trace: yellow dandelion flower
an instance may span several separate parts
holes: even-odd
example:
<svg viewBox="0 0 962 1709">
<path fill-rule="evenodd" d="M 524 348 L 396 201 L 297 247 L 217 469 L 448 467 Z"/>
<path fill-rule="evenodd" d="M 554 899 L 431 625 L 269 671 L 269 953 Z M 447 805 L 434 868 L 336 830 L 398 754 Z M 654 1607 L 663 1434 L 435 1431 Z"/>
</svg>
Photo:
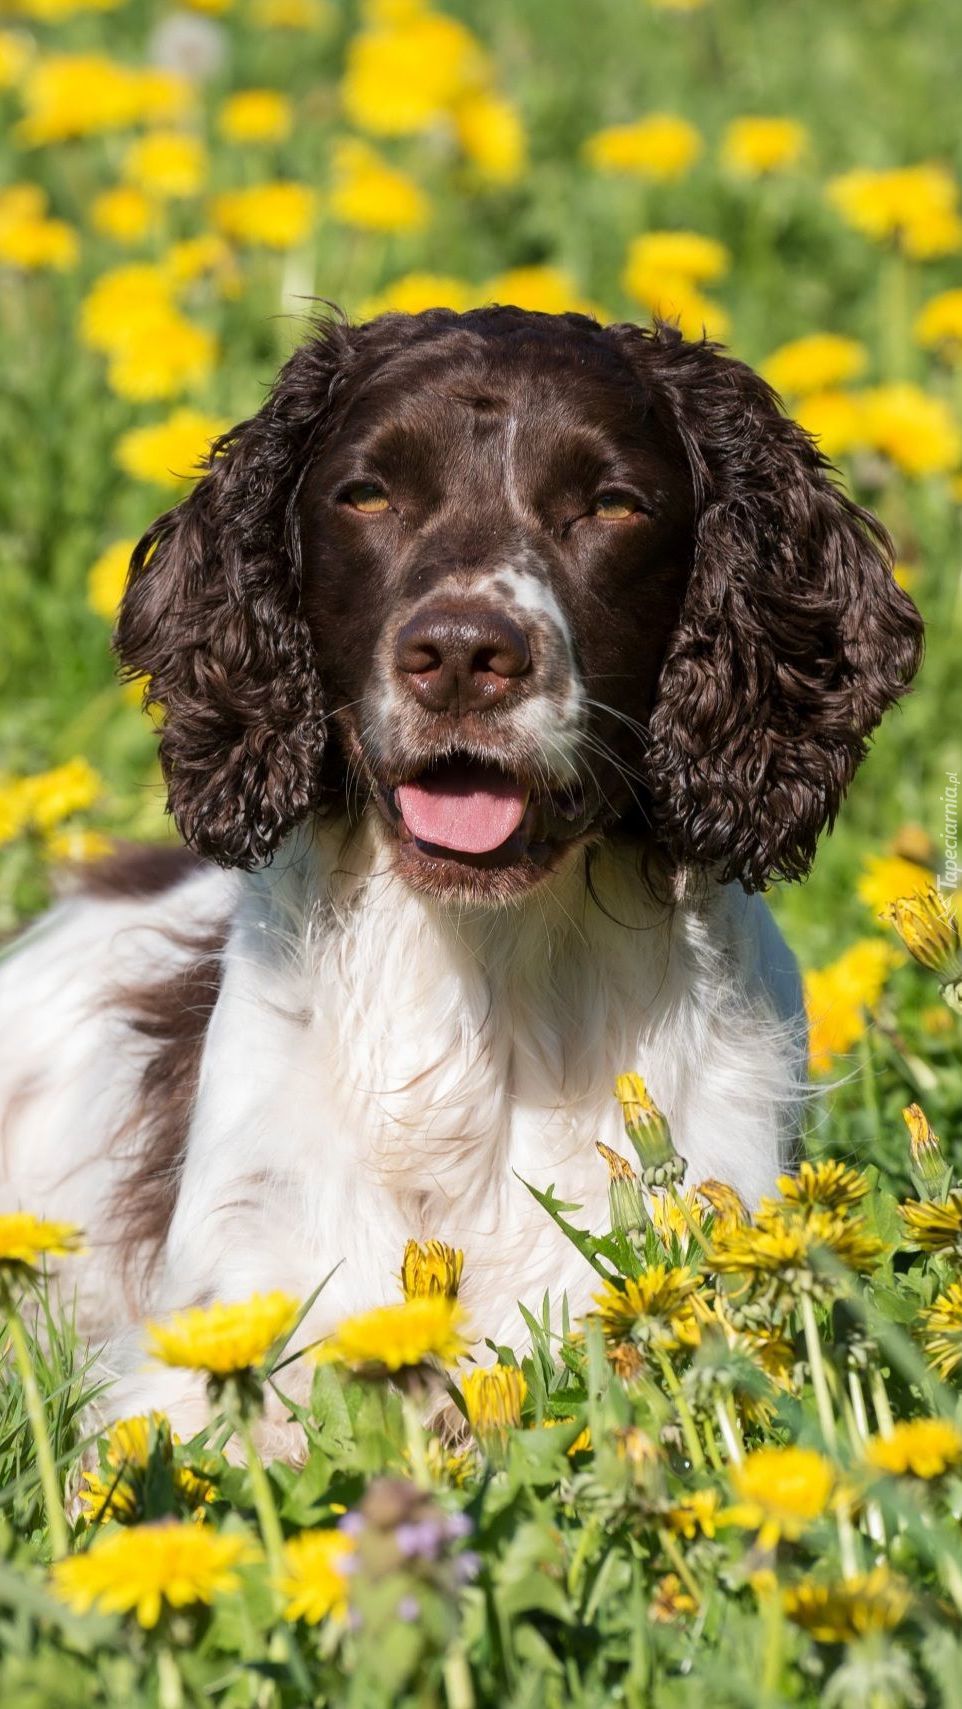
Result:
<svg viewBox="0 0 962 1709">
<path fill-rule="evenodd" d="M 955 467 L 962 455 L 962 435 L 948 405 L 944 400 L 925 393 L 920 387 L 906 381 L 866 390 L 861 400 L 863 442 L 886 457 L 905 473 L 916 478 L 947 472 Z"/>
<path fill-rule="evenodd" d="M 44 856 L 53 864 L 77 865 L 89 864 L 103 859 L 111 853 L 114 846 L 110 838 L 100 831 L 74 826 L 49 832 L 44 839 Z"/>
<path fill-rule="evenodd" d="M 277 1587 L 285 1599 L 285 1618 L 291 1621 L 303 1620 L 309 1624 L 316 1624 L 326 1618 L 343 1619 L 347 1612 L 349 1574 L 355 1545 L 350 1537 L 339 1531 L 318 1529 L 301 1533 L 287 1542 L 284 1549 L 285 1572 Z"/>
<path fill-rule="evenodd" d="M 634 246 L 630 246 L 621 281 L 625 291 L 654 317 L 677 325 L 684 336 L 696 340 L 706 336 L 721 340 L 727 333 L 731 324 L 726 311 L 701 292 L 687 278 L 638 264 L 633 255 Z"/>
<path fill-rule="evenodd" d="M 84 1251 L 82 1231 L 71 1223 L 44 1220 L 22 1211 L 0 1215 L 0 1274 L 21 1268 L 34 1269 L 47 1257 L 68 1257 Z"/>
<path fill-rule="evenodd" d="M 798 338 L 778 347 L 762 365 L 761 372 L 778 393 L 793 397 L 801 397 L 826 391 L 859 377 L 867 367 L 868 353 L 864 345 L 854 339 L 831 333 L 815 333 Z"/>
<path fill-rule="evenodd" d="M 490 1367 L 479 1368 L 464 1374 L 461 1384 L 462 1393 L 469 1422 L 474 1433 L 480 1438 L 493 1435 L 504 1437 L 509 1429 L 520 1427 L 522 1410 L 528 1391 L 525 1377 L 519 1369 L 498 1364 Z"/>
<path fill-rule="evenodd" d="M 565 1450 L 568 1457 L 572 1457 L 580 1453 L 592 1451 L 592 1440 L 590 1427 L 583 1427 Z M 542 1422 L 542 1429 L 553 1429 L 576 1423 L 573 1417 L 561 1417 L 545 1418 Z"/>
<path fill-rule="evenodd" d="M 198 137 L 179 131 L 157 130 L 133 142 L 125 153 L 122 172 L 129 182 L 159 199 L 176 199 L 196 195 L 202 187 L 207 171 L 206 149 Z"/>
<path fill-rule="evenodd" d="M 962 1282 L 951 1282 L 937 1297 L 930 1308 L 924 1309 L 920 1315 L 921 1340 L 926 1356 L 943 1380 L 952 1375 L 962 1361 Z"/>
<path fill-rule="evenodd" d="M 739 1502 L 719 1516 L 723 1521 L 758 1531 L 758 1546 L 763 1550 L 775 1547 L 782 1537 L 794 1541 L 825 1512 L 834 1487 L 834 1473 L 831 1464 L 817 1451 L 808 1448 L 769 1446 L 749 1454 L 741 1465 L 730 1467 L 730 1477 Z"/>
<path fill-rule="evenodd" d="M 753 1225 L 721 1229 L 712 1239 L 712 1268 L 719 1274 L 742 1278 L 740 1292 L 748 1288 L 769 1301 L 773 1310 L 791 1309 L 801 1291 L 811 1292 L 817 1297 L 831 1297 L 837 1288 L 836 1278 L 819 1262 L 821 1258 L 859 1274 L 870 1273 L 880 1261 L 884 1250 L 881 1242 L 868 1232 L 862 1220 L 817 1207 L 798 1215 L 797 1208 L 786 1204 L 783 1213 L 764 1207 Z"/>
<path fill-rule="evenodd" d="M 692 1232 L 684 1214 L 686 1208 L 691 1221 L 698 1227 L 702 1221 L 702 1212 L 693 1189 L 679 1196 L 679 1202 L 662 1191 L 655 1190 L 651 1194 L 647 1207 L 652 1225 L 663 1242 L 668 1245 L 673 1237 L 684 1243 Z"/>
<path fill-rule="evenodd" d="M 953 1423 L 943 1418 L 922 1418 L 896 1424 L 890 1435 L 873 1437 L 865 1445 L 865 1459 L 872 1469 L 894 1475 L 910 1475 L 926 1480 L 939 1477 L 962 1461 L 962 1435 Z"/>
<path fill-rule="evenodd" d="M 654 1596 L 648 1607 L 648 1617 L 657 1624 L 669 1624 L 685 1616 L 697 1612 L 698 1605 L 691 1593 L 683 1588 L 681 1579 L 674 1573 L 667 1573 L 657 1583 Z"/>
<path fill-rule="evenodd" d="M 792 168 L 798 164 L 808 149 L 810 138 L 806 127 L 795 119 L 782 117 L 744 117 L 733 120 L 726 128 L 721 144 L 721 160 L 734 175 L 747 178 L 755 178 Z"/>
<path fill-rule="evenodd" d="M 654 113 L 632 123 L 608 127 L 590 136 L 584 144 L 583 153 L 588 164 L 602 172 L 623 173 L 658 181 L 670 181 L 681 178 L 691 167 L 703 150 L 702 136 L 693 125 L 679 116 L 667 113 Z"/>
<path fill-rule="evenodd" d="M 882 918 L 894 927 L 906 949 L 918 963 L 936 974 L 945 982 L 962 980 L 962 934 L 960 930 L 959 909 L 954 895 L 942 892 L 931 885 L 924 893 L 899 898 L 883 911 Z"/>
<path fill-rule="evenodd" d="M 519 180 L 526 164 L 527 142 L 524 126 L 516 107 L 502 96 L 482 90 L 461 102 L 455 112 L 455 131 L 462 150 L 481 178 L 492 184 L 511 185 Z"/>
<path fill-rule="evenodd" d="M 189 1468 L 173 1464 L 173 1449 L 180 1439 L 171 1434 L 169 1423 L 163 1414 L 156 1412 L 117 1420 L 106 1430 L 101 1451 L 101 1472 L 84 1472 L 80 1500 L 86 1515 L 100 1524 L 115 1519 L 126 1525 L 138 1521 L 144 1510 L 146 1491 L 144 1475 L 150 1466 L 152 1445 L 169 1467 L 175 1491 L 201 1517 L 214 1492 L 213 1484 Z"/>
<path fill-rule="evenodd" d="M 176 291 L 209 277 L 224 297 L 236 296 L 240 287 L 240 274 L 234 253 L 223 237 L 213 232 L 175 242 L 160 258 L 159 266 L 167 275 Z"/>
<path fill-rule="evenodd" d="M 348 46 L 341 96 L 346 116 L 358 128 L 380 136 L 410 135 L 429 129 L 471 93 L 481 90 L 487 81 L 487 62 L 475 37 L 463 23 L 449 16 L 418 7 L 391 19 L 376 20 L 353 37 Z"/>
<path fill-rule="evenodd" d="M 924 1201 L 907 1201 L 898 1208 L 905 1227 L 906 1243 L 910 1248 L 930 1252 L 944 1252 L 962 1256 L 962 1190 L 954 1189 L 943 1204 Z"/>
<path fill-rule="evenodd" d="M 15 0 L 15 9 L 19 15 L 46 23 L 58 23 L 82 13 L 112 11 L 122 4 L 125 0 Z"/>
<path fill-rule="evenodd" d="M 607 1342 L 617 1345 L 629 1340 L 661 1350 L 673 1350 L 680 1345 L 691 1346 L 698 1343 L 699 1332 L 692 1299 L 700 1284 L 700 1277 L 687 1266 L 650 1265 L 638 1278 L 623 1278 L 621 1282 L 606 1282 L 600 1292 L 593 1296 L 597 1310 L 592 1315 L 600 1324 Z"/>
<path fill-rule="evenodd" d="M 159 401 L 173 398 L 207 379 L 218 354 L 218 343 L 213 334 L 191 322 L 178 312 L 169 309 L 131 328 L 129 334 L 111 353 L 107 371 L 108 384 L 117 395 L 138 402 Z"/>
<path fill-rule="evenodd" d="M 259 1553 L 247 1537 L 221 1534 L 189 1522 L 162 1523 L 132 1527 L 103 1537 L 83 1553 L 55 1563 L 51 1573 L 53 1591 L 76 1612 L 134 1613 L 142 1628 L 156 1627 L 165 1601 L 172 1608 L 211 1602 L 219 1595 L 235 1592 L 239 1586 L 237 1568 L 255 1561 Z"/>
<path fill-rule="evenodd" d="M 16 88 L 24 76 L 34 51 L 34 44 L 28 35 L 9 30 L 0 30 L 0 89 Z"/>
<path fill-rule="evenodd" d="M 866 1573 L 857 1574 L 843 1581 L 827 1583 L 805 1578 L 784 1592 L 783 1604 L 787 1617 L 819 1643 L 829 1644 L 848 1643 L 868 1634 L 893 1630 L 903 1621 L 912 1603 L 907 1585 L 883 1564 Z"/>
<path fill-rule="evenodd" d="M 664 275 L 697 285 L 716 282 L 728 272 L 731 261 L 730 250 L 718 240 L 693 231 L 679 230 L 652 230 L 644 233 L 632 240 L 629 252 L 629 266 L 637 266 L 641 271 Z"/>
<path fill-rule="evenodd" d="M 915 337 L 923 348 L 937 349 L 955 362 L 962 360 L 962 288 L 954 288 L 940 293 L 927 301 L 918 315 L 914 324 Z"/>
<path fill-rule="evenodd" d="M 295 31 L 318 31 L 333 21 L 333 10 L 326 0 L 251 0 L 250 15 L 252 22 L 263 29 Z"/>
<path fill-rule="evenodd" d="M 888 170 L 856 169 L 832 179 L 827 187 L 828 198 L 847 223 L 862 234 L 880 242 L 894 241 L 918 259 L 953 252 L 962 246 L 962 223 L 958 215 L 958 186 L 951 172 L 936 162 L 913 167 Z"/>
<path fill-rule="evenodd" d="M 402 1260 L 401 1285 L 406 1300 L 432 1295 L 441 1295 L 453 1299 L 458 1296 L 463 1264 L 463 1252 L 439 1240 L 430 1240 L 423 1243 L 410 1240 L 406 1244 Z"/>
<path fill-rule="evenodd" d="M 309 187 L 297 182 L 278 180 L 249 185 L 242 189 L 226 192 L 214 198 L 211 211 L 214 223 L 223 236 L 243 244 L 282 250 L 294 248 L 307 237 L 314 218 L 316 199 Z"/>
<path fill-rule="evenodd" d="M 795 405 L 793 412 L 797 421 L 816 442 L 823 455 L 830 459 L 845 455 L 859 446 L 862 440 L 862 417 L 861 402 L 858 395 L 840 390 L 829 389 L 824 391 L 808 394 Z"/>
<path fill-rule="evenodd" d="M 414 271 L 395 279 L 377 294 L 364 300 L 359 306 L 359 316 L 363 321 L 387 312 L 418 314 L 429 308 L 444 307 L 463 312 L 478 302 L 479 291 L 468 282 L 453 276 Z"/>
<path fill-rule="evenodd" d="M 414 180 L 405 173 L 391 166 L 370 146 L 356 138 L 336 144 L 333 157 L 333 183 L 329 198 L 329 209 L 334 218 L 342 223 L 359 229 L 386 232 L 407 232 L 420 230 L 427 224 L 432 210 L 427 197 Z"/>
<path fill-rule="evenodd" d="M 235 92 L 222 103 L 217 118 L 218 131 L 227 141 L 238 144 L 282 141 L 290 134 L 293 121 L 292 103 L 281 92 L 268 88 L 254 88 Z"/>
<path fill-rule="evenodd" d="M 149 327 L 164 317 L 175 313 L 172 281 L 163 268 L 147 262 L 135 262 L 112 269 L 96 279 L 81 304 L 80 331 L 82 341 L 91 348 L 110 354 L 128 341 L 143 327 Z"/>
<path fill-rule="evenodd" d="M 626 1133 L 634 1147 L 641 1165 L 643 1183 L 648 1189 L 665 1187 L 683 1179 L 686 1164 L 676 1155 L 667 1119 L 654 1103 L 640 1074 L 631 1073 L 618 1076 L 613 1092 L 620 1105 Z"/>
<path fill-rule="evenodd" d="M 103 780 L 85 758 L 77 756 L 62 765 L 22 780 L 30 823 L 40 831 L 49 831 L 74 814 L 91 806 L 103 792 Z"/>
<path fill-rule="evenodd" d="M 96 53 L 46 55 L 30 68 L 21 91 L 25 117 L 13 128 L 17 140 L 28 146 L 50 145 L 70 139 L 123 129 L 145 122 L 178 119 L 194 99 L 188 80 L 164 71 L 134 69 Z"/>
<path fill-rule="evenodd" d="M 710 1489 L 697 1490 L 668 1510 L 667 1519 L 670 1529 L 691 1542 L 700 1534 L 710 1539 L 716 1535 L 716 1521 L 720 1506 L 720 1498 L 717 1491 Z"/>
<path fill-rule="evenodd" d="M 87 602 L 93 611 L 110 623 L 114 622 L 126 581 L 130 559 L 137 540 L 131 537 L 115 541 L 103 551 L 89 571 L 87 585 Z"/>
<path fill-rule="evenodd" d="M 931 869 L 903 856 L 870 856 L 865 859 L 862 872 L 856 884 L 856 895 L 876 914 L 901 898 L 918 894 L 931 888 L 932 878 Z"/>
<path fill-rule="evenodd" d="M 117 185 L 100 193 L 92 199 L 90 208 L 91 222 L 95 230 L 121 243 L 138 243 L 148 236 L 156 222 L 157 212 L 156 205 L 144 191 L 132 185 Z"/>
<path fill-rule="evenodd" d="M 489 279 L 478 294 L 481 300 L 504 303 L 529 311 L 556 314 L 575 312 L 601 319 L 606 318 L 603 309 L 581 295 L 575 281 L 564 269 L 549 264 L 510 269 Z"/>
<path fill-rule="evenodd" d="M 148 1349 L 151 1356 L 168 1365 L 205 1371 L 216 1377 L 223 1377 L 261 1367 L 276 1344 L 293 1330 L 299 1308 L 298 1300 L 277 1290 L 266 1294 L 255 1294 L 245 1301 L 233 1303 L 218 1302 L 207 1308 L 196 1307 L 174 1314 L 168 1323 L 147 1323 Z"/>
<path fill-rule="evenodd" d="M 849 1051 L 865 1032 L 867 1019 L 880 999 L 890 972 L 899 964 L 898 956 L 889 945 L 876 939 L 865 939 L 857 942 L 827 967 L 808 971 L 804 977 L 805 999 L 810 1031 L 810 1056 L 813 1073 L 822 1074 L 832 1072 L 835 1057 Z"/>
<path fill-rule="evenodd" d="M 415 1368 L 429 1361 L 436 1361 L 447 1366 L 453 1365 L 468 1350 L 464 1339 L 465 1317 L 457 1302 L 442 1295 L 430 1295 L 383 1307 L 343 1320 L 334 1333 L 315 1353 L 318 1363 L 336 1363 L 363 1373 L 377 1374 Z"/>
<path fill-rule="evenodd" d="M 835 1160 L 827 1159 L 813 1163 L 804 1159 L 795 1175 L 783 1175 L 778 1179 L 777 1187 L 783 1201 L 800 1208 L 819 1207 L 830 1211 L 845 1212 L 851 1209 L 863 1199 L 869 1191 L 869 1181 L 862 1173 Z"/>
<path fill-rule="evenodd" d="M 30 819 L 28 794 L 23 785 L 23 780 L 5 777 L 0 773 L 0 846 L 10 843 L 28 828 Z"/>
<path fill-rule="evenodd" d="M 20 220 L 5 220 L 0 226 L 0 263 L 29 271 L 49 268 L 64 272 L 75 266 L 79 258 L 79 239 L 73 227 L 58 219 L 28 217 Z"/>
<path fill-rule="evenodd" d="M 127 431 L 116 444 L 116 461 L 123 470 L 134 478 L 161 486 L 175 487 L 198 474 L 198 465 L 206 463 L 213 442 L 229 429 L 230 423 L 226 419 L 207 415 L 190 408 L 178 408 L 164 421 Z"/>
</svg>

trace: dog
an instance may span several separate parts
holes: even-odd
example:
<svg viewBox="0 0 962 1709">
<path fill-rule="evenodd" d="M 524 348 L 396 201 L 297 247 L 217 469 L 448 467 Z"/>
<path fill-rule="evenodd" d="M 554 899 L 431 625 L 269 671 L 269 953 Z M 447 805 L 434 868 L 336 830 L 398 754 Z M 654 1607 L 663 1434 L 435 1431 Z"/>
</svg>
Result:
<svg viewBox="0 0 962 1709">
<path fill-rule="evenodd" d="M 29 933 L 0 978 L 5 1203 L 83 1224 L 89 1252 L 64 1266 L 84 1330 L 103 1342 L 114 1414 L 159 1407 L 187 1434 L 205 1419 L 201 1379 L 145 1364 L 139 1329 L 145 1317 L 280 1286 L 304 1298 L 332 1271 L 300 1331 L 314 1341 L 345 1315 L 394 1300 L 405 1239 L 438 1236 L 465 1250 L 463 1302 L 479 1336 L 521 1344 L 520 1302 L 587 1309 L 594 1277 L 527 1189 L 552 1187 L 584 1227 L 606 1227 L 608 1179 L 595 1142 L 627 1148 L 612 1083 L 621 1071 L 640 1071 L 668 1121 L 691 1187 L 712 1176 L 755 1204 L 791 1159 L 804 1083 L 805 1028 L 797 969 L 758 893 L 776 878 L 802 878 L 884 711 L 906 689 L 921 659 L 921 620 L 895 579 L 885 530 L 841 491 L 820 452 L 748 366 L 675 331 L 494 308 L 386 315 L 357 327 L 330 313 L 286 364 L 261 410 L 219 440 L 194 490 L 150 528 L 134 552 L 115 640 L 126 673 L 148 679 L 172 814 L 187 847 L 109 860 Z"/>
</svg>

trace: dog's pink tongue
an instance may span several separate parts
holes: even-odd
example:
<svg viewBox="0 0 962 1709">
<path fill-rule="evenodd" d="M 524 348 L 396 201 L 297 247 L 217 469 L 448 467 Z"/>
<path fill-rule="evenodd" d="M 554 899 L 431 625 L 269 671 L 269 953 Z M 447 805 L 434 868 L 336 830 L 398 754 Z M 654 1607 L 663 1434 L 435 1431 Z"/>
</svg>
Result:
<svg viewBox="0 0 962 1709">
<path fill-rule="evenodd" d="M 451 766 L 434 775 L 429 774 L 417 782 L 399 787 L 397 791 L 398 804 L 408 829 L 421 841 L 462 853 L 479 854 L 495 850 L 517 830 L 524 816 L 529 794 L 527 789 L 496 773 Z"/>
</svg>

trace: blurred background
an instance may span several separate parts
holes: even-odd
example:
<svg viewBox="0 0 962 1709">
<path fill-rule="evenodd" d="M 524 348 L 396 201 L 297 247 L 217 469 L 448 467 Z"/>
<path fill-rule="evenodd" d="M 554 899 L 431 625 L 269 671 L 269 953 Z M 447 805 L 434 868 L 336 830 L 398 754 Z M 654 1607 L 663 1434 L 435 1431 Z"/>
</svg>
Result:
<svg viewBox="0 0 962 1709">
<path fill-rule="evenodd" d="M 152 517 L 182 496 L 211 436 L 258 407 L 279 363 L 304 333 L 314 295 L 356 314 L 498 300 L 551 311 L 578 307 L 608 319 L 674 317 L 691 337 L 705 330 L 766 373 L 863 501 L 880 513 L 896 539 L 899 575 L 930 626 L 927 662 L 916 693 L 888 721 L 809 882 L 772 899 L 808 972 L 815 1071 L 834 1077 L 875 1062 L 879 1085 L 841 1093 L 843 1148 L 880 1132 L 879 1102 L 917 1094 L 918 1049 L 938 1060 L 947 1016 L 906 973 L 896 1016 L 886 986 L 900 956 L 877 911 L 950 864 L 962 726 L 959 518 L 962 508 L 962 215 L 957 174 L 962 10 L 950 0 L 597 0 L 487 0 L 483 6 L 410 0 L 200 0 L 184 9 L 149 0 L 5 0 L 0 10 L 0 91 L 6 123 L 0 158 L 0 253 L 4 375 L 0 428 L 0 932 L 41 906 L 64 863 L 95 858 L 114 838 L 166 836 L 150 721 L 139 710 L 140 690 L 117 685 L 107 643 L 131 545 Z"/>
</svg>

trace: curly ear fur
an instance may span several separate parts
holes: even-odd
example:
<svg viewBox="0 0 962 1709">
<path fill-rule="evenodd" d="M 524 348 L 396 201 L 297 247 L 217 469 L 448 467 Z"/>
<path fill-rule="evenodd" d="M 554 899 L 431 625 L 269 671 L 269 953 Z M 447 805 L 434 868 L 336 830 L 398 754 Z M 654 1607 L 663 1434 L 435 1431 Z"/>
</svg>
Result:
<svg viewBox="0 0 962 1709">
<path fill-rule="evenodd" d="M 316 797 L 325 737 L 323 697 L 307 629 L 299 610 L 299 545 L 296 520 L 296 495 L 352 345 L 350 331 L 332 321 L 288 361 L 260 412 L 219 439 L 209 455 L 208 472 L 182 502 L 157 520 L 136 546 L 114 640 L 127 676 L 147 675 L 149 699 L 164 709 L 160 754 L 172 812 L 186 843 L 222 865 L 250 868 L 269 859 L 285 832 L 308 814 Z"/>
<path fill-rule="evenodd" d="M 667 398 L 691 464 L 698 510 L 693 569 L 681 616 L 667 653 L 651 718 L 650 777 L 659 836 L 676 862 L 709 865 L 753 891 L 777 877 L 798 878 L 807 873 L 821 829 L 831 826 L 875 725 L 910 682 L 922 658 L 922 623 L 914 606 L 892 577 L 893 545 L 881 524 L 837 489 L 830 466 L 804 431 L 784 415 L 775 394 L 752 370 L 706 343 L 686 343 L 674 329 L 659 326 L 653 334 L 613 328 L 659 396 Z"/>
</svg>

